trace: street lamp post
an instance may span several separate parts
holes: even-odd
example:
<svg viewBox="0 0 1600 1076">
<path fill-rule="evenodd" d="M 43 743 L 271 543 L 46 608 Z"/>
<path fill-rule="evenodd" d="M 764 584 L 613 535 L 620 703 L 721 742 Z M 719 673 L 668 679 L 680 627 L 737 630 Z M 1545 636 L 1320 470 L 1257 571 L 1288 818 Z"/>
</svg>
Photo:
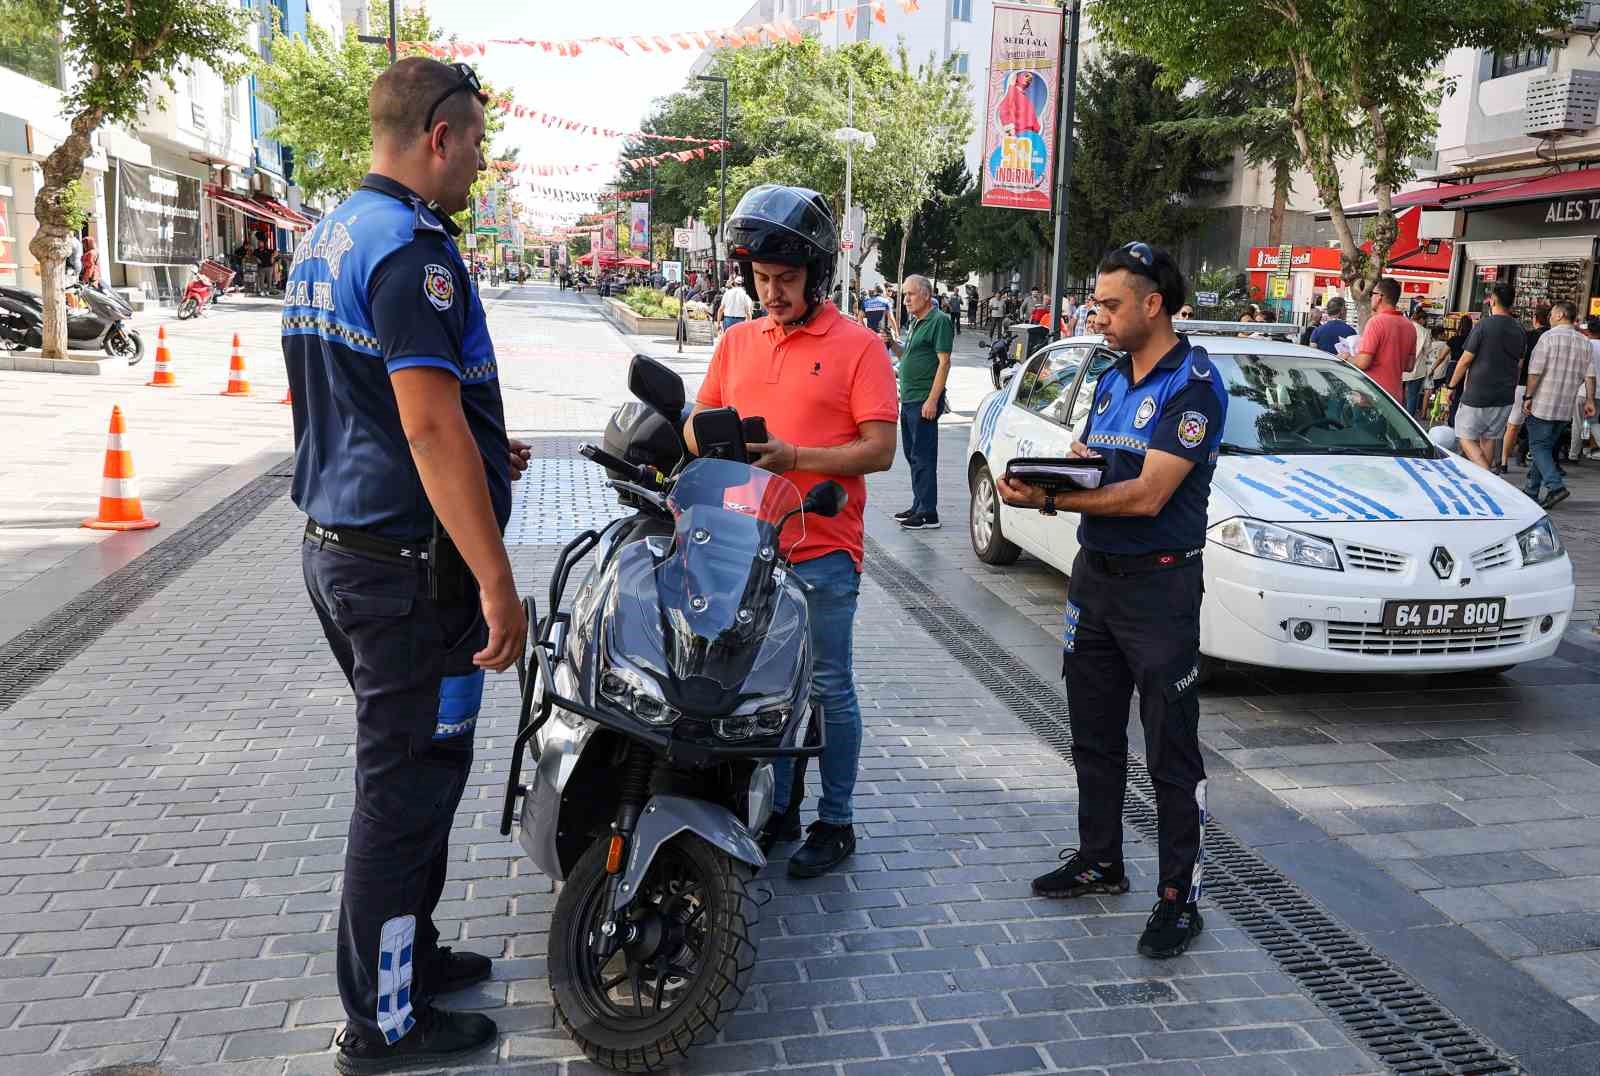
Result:
<svg viewBox="0 0 1600 1076">
<path fill-rule="evenodd" d="M 847 113 L 847 126 L 832 131 L 832 136 L 846 145 L 846 169 L 844 219 L 848 241 L 852 247 L 860 238 L 849 234 L 853 218 L 852 207 L 853 189 L 853 149 L 856 144 L 862 144 L 870 151 L 876 144 L 875 136 L 870 132 L 859 130 L 853 127 L 853 96 L 854 84 L 852 76 L 849 82 Z M 851 298 L 850 251 L 842 241 L 840 245 L 841 283 L 841 310 L 848 316 L 851 312 Z"/>
<path fill-rule="evenodd" d="M 723 269 L 721 253 L 724 223 L 726 218 L 726 158 L 728 91 L 728 79 L 723 75 L 699 75 L 698 80 L 721 84 L 721 127 L 719 153 L 719 215 L 713 249 L 714 277 L 717 288 L 721 289 Z"/>
<path fill-rule="evenodd" d="M 1056 146 L 1058 157 L 1055 181 L 1055 201 L 1056 211 L 1050 305 L 1050 338 L 1059 338 L 1062 294 L 1067 272 L 1067 234 L 1068 198 L 1072 174 L 1076 76 L 1078 56 L 1081 0 L 1073 0 L 1069 5 L 1067 32 L 1063 39 L 1061 64 L 1063 85 L 1058 100 L 1063 102 L 1058 119 Z"/>
<path fill-rule="evenodd" d="M 389 29 L 387 39 L 377 35 L 366 34 L 358 35 L 357 39 L 363 43 L 376 44 L 387 44 L 391 64 L 397 61 L 397 8 L 399 0 L 390 0 L 388 8 L 388 19 Z"/>
</svg>

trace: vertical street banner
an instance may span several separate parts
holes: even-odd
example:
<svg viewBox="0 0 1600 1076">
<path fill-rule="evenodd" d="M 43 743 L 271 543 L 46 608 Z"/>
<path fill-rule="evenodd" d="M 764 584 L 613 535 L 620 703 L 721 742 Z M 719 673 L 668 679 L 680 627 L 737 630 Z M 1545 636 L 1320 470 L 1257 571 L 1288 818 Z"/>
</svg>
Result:
<svg viewBox="0 0 1600 1076">
<path fill-rule="evenodd" d="M 596 269 L 600 268 L 599 260 L 602 247 L 602 234 L 601 230 L 597 228 L 590 232 L 590 251 L 591 265 Z"/>
<path fill-rule="evenodd" d="M 650 253 L 650 244 L 648 214 L 649 204 L 642 202 L 632 202 L 630 206 L 630 247 L 635 254 L 648 257 Z"/>
<path fill-rule="evenodd" d="M 499 188 L 491 184 L 483 189 L 478 196 L 476 207 L 476 230 L 478 234 L 497 235 L 500 227 L 499 216 Z"/>
<path fill-rule="evenodd" d="M 614 214 L 601 222 L 600 239 L 600 249 L 607 254 L 615 254 L 618 249 L 617 222 Z"/>
<path fill-rule="evenodd" d="M 1001 2 L 994 3 L 991 56 L 985 107 L 985 140 L 981 171 L 981 204 L 1049 212 L 1052 201 L 1060 51 L 1064 12 L 1060 9 Z"/>
<path fill-rule="evenodd" d="M 201 236 L 201 182 L 195 178 L 164 170 L 135 164 L 118 159 L 115 211 L 115 260 L 124 264 L 143 265 L 191 265 L 203 259 Z"/>
</svg>

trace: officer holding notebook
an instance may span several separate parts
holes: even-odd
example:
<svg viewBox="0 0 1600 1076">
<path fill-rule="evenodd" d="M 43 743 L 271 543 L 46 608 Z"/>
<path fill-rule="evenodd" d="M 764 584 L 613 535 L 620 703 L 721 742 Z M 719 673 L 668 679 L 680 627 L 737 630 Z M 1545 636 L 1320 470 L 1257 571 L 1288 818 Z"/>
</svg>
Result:
<svg viewBox="0 0 1600 1076">
<path fill-rule="evenodd" d="M 1065 616 L 1063 673 L 1070 701 L 1074 764 L 1078 776 L 1080 848 L 1062 852 L 1063 866 L 1033 881 L 1036 894 L 1064 898 L 1129 891 L 1122 855 L 1121 813 L 1127 770 L 1127 722 L 1132 691 L 1138 688 L 1148 767 L 1155 785 L 1159 822 L 1158 900 L 1137 947 L 1148 958 L 1181 955 L 1203 926 L 1197 906 L 1201 893 L 1205 776 L 1198 738 L 1199 618 L 1208 497 L 1227 410 L 1227 393 L 1204 350 L 1173 332 L 1172 318 L 1187 296 L 1185 279 L 1168 253 L 1136 241 L 1109 253 L 1099 266 L 1091 328 L 1124 357 L 1099 379 L 1082 442 L 1073 444 L 1075 456 L 1104 460 L 1097 488 L 1050 491 L 1007 474 L 996 485 L 1001 497 L 1012 506 L 1078 513 L 1080 551 L 1073 567 Z"/>
</svg>

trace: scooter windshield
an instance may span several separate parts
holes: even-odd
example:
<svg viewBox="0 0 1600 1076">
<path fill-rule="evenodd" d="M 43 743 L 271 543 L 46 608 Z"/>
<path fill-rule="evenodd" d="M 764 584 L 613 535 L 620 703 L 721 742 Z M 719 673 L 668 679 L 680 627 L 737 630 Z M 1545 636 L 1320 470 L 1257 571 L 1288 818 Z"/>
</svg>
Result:
<svg viewBox="0 0 1600 1076">
<path fill-rule="evenodd" d="M 784 599 L 775 572 L 781 557 L 804 537 L 802 499 L 794 484 L 769 472 L 726 460 L 695 460 L 679 475 L 667 501 L 676 521 L 673 554 L 656 568 L 656 592 L 660 603 L 663 650 L 675 680 L 698 678 L 713 681 L 724 691 L 759 689 L 766 677 L 756 675 L 768 659 L 793 650 L 790 635 L 806 621 L 794 610 L 779 609 Z"/>
</svg>

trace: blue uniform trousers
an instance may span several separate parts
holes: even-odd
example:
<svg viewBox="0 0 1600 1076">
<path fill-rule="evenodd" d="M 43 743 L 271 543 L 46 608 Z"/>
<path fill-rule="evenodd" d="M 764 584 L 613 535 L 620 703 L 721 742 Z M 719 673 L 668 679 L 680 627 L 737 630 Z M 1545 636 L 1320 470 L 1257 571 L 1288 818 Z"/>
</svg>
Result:
<svg viewBox="0 0 1600 1076">
<path fill-rule="evenodd" d="M 1063 673 L 1069 701 L 1073 760 L 1078 780 L 1080 852 L 1096 862 L 1122 862 L 1122 815 L 1127 773 L 1129 707 L 1133 690 L 1138 689 L 1148 769 L 1155 787 L 1158 818 L 1158 893 L 1171 888 L 1193 902 L 1201 895 L 1201 844 L 1205 819 L 1205 774 L 1198 736 L 1199 611 L 1203 589 L 1201 557 L 1181 559 L 1172 568 L 1119 574 L 1104 557 L 1085 551 L 1078 554 L 1071 573 L 1064 637 Z"/>
<path fill-rule="evenodd" d="M 474 730 L 483 687 L 483 672 L 472 665 L 471 656 L 485 645 L 487 633 L 474 587 L 471 599 L 443 601 L 428 597 L 427 577 L 415 563 L 367 558 L 307 539 L 301 552 L 307 588 L 333 653 L 354 690 L 356 723 L 355 800 L 349 827 L 337 941 L 337 978 L 345 1011 L 357 1029 L 394 1043 L 408 1032 L 433 993 L 430 981 L 439 933 L 431 919 L 445 884 L 449 832 L 470 772 Z"/>
</svg>

